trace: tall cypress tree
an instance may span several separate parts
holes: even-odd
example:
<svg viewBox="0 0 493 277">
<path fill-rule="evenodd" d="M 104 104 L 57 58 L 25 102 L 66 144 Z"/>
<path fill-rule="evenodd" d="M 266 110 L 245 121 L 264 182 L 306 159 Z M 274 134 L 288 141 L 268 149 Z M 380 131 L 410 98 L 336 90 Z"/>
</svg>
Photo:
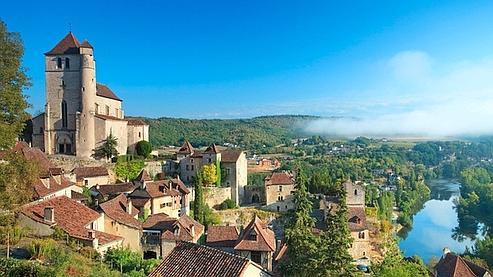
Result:
<svg viewBox="0 0 493 277">
<path fill-rule="evenodd" d="M 294 195 L 294 199 L 295 209 L 290 214 L 285 233 L 286 237 L 286 242 L 288 247 L 287 254 L 288 258 L 283 261 L 280 268 L 284 275 L 289 276 L 307 276 L 316 274 L 316 265 L 317 263 L 315 254 L 318 250 L 319 238 L 313 234 L 312 229 L 315 225 L 315 221 L 310 215 L 312 208 L 312 204 L 309 198 L 306 186 L 307 182 L 307 178 L 302 168 L 298 167 L 297 185 Z"/>
<path fill-rule="evenodd" d="M 348 224 L 348 215 L 346 203 L 346 190 L 339 184 L 337 191 L 339 202 L 338 206 L 328 212 L 326 223 L 328 227 L 321 237 L 321 245 L 319 253 L 321 265 L 320 270 L 320 274 L 327 276 L 350 276 L 354 275 L 355 269 L 352 263 L 352 258 L 348 251 L 351 246 L 352 241 Z"/>
<path fill-rule="evenodd" d="M 201 174 L 197 174 L 195 178 L 194 179 L 194 188 L 195 192 L 194 205 L 194 219 L 200 222 L 203 222 L 204 218 L 203 214 L 204 212 L 204 202 L 203 189 L 202 178 Z"/>
</svg>

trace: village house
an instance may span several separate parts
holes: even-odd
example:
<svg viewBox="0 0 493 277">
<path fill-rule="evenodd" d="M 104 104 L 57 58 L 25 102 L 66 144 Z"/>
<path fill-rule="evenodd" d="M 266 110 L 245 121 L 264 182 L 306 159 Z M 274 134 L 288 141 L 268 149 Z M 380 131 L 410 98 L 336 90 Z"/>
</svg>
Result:
<svg viewBox="0 0 493 277">
<path fill-rule="evenodd" d="M 433 276 L 442 277 L 492 277 L 491 273 L 486 269 L 478 264 L 474 263 L 467 259 L 453 253 L 448 248 L 444 248 L 443 255 L 439 261 L 434 267 Z"/>
<path fill-rule="evenodd" d="M 65 196 L 59 196 L 43 201 L 30 203 L 22 207 L 19 216 L 18 221 L 21 226 L 31 229 L 35 235 L 42 236 L 50 236 L 55 232 L 55 228 L 59 228 L 65 232 L 70 238 L 85 246 L 91 246 L 102 255 L 111 247 L 117 247 L 122 245 L 124 239 L 122 237 L 110 234 L 105 232 L 104 216 L 80 203 L 77 202 Z"/>
<path fill-rule="evenodd" d="M 261 220 L 255 214 L 255 216 L 245 229 L 241 232 L 234 248 L 235 255 L 236 254 L 249 259 L 258 264 L 268 271 L 272 271 L 273 254 L 276 250 L 276 244 L 274 232 L 268 227 L 266 223 Z"/>
<path fill-rule="evenodd" d="M 143 140 L 149 141 L 149 125 L 141 120 L 129 119 L 125 118 L 121 99 L 107 86 L 96 82 L 96 63 L 94 57 L 94 49 L 88 41 L 80 43 L 70 31 L 52 50 L 45 53 L 45 84 L 46 100 L 45 111 L 32 119 L 33 128 L 32 145 L 38 147 L 48 154 L 68 154 L 83 158 L 91 158 L 96 148 L 111 134 L 118 139 L 117 151 L 121 154 L 125 154 L 135 148 L 136 143 Z"/>
<path fill-rule="evenodd" d="M 174 246 L 172 250 L 163 260 L 149 275 L 149 277 L 172 277 L 195 276 L 210 276 L 233 277 L 241 276 L 244 277 L 265 277 L 272 276 L 259 265 L 244 257 L 225 252 L 205 246 L 187 242 L 177 242 Z"/>
<path fill-rule="evenodd" d="M 96 167 L 77 167 L 72 170 L 72 174 L 75 175 L 76 184 L 81 187 L 90 188 L 97 185 L 105 185 L 110 183 L 110 176 L 106 167 L 100 166 Z"/>
<path fill-rule="evenodd" d="M 234 253 L 234 248 L 239 237 L 238 229 L 234 226 L 209 226 L 207 230 L 206 237 L 206 245 L 210 247 L 215 248 L 227 252 Z"/>
<path fill-rule="evenodd" d="M 293 195 L 296 185 L 295 178 L 291 173 L 287 172 L 275 172 L 266 177 L 264 182 L 265 186 L 266 204 L 266 208 L 275 211 L 279 212 L 283 212 L 294 208 Z"/>
<path fill-rule="evenodd" d="M 121 194 L 123 194 L 126 196 L 132 192 L 136 189 L 141 186 L 141 183 L 137 181 L 132 181 L 134 182 L 129 182 L 113 184 L 103 185 L 96 185 L 90 188 L 91 193 L 94 199 L 98 200 L 99 202 L 103 202 L 108 200 Z"/>
<path fill-rule="evenodd" d="M 178 164 L 180 179 L 188 185 L 191 186 L 192 182 L 196 175 L 202 168 L 205 164 L 215 164 L 219 162 L 221 170 L 221 176 L 222 186 L 231 188 L 230 197 L 237 205 L 243 204 L 244 188 L 247 184 L 247 165 L 246 152 L 239 150 L 221 150 L 214 144 L 208 147 L 203 151 L 197 150 L 186 140 L 176 154 L 176 160 Z M 172 164 L 170 161 L 168 164 Z"/>
<path fill-rule="evenodd" d="M 189 195 L 190 191 L 179 178 L 177 178 L 153 181 L 146 172 L 144 169 L 137 178 L 141 185 L 127 196 L 133 201 L 133 205 L 138 208 L 142 216 L 146 213 L 153 215 L 153 214 L 164 213 L 170 216 L 178 218 L 181 215 L 188 214 L 189 210 Z"/>
<path fill-rule="evenodd" d="M 143 224 L 143 236 L 141 242 L 145 258 L 154 258 L 163 257 L 169 254 L 177 241 L 186 241 L 196 243 L 204 233 L 205 228 L 204 226 L 187 215 L 183 215 L 178 218 L 171 217 L 163 213 L 150 215 Z"/>
<path fill-rule="evenodd" d="M 124 239 L 122 243 L 123 246 L 137 252 L 141 252 L 141 246 L 140 242 L 142 234 L 142 225 L 138 218 L 139 210 L 133 206 L 131 199 L 129 199 L 123 194 L 120 195 L 99 205 L 99 209 L 104 216 L 104 230 L 108 233 L 122 237 Z"/>
</svg>

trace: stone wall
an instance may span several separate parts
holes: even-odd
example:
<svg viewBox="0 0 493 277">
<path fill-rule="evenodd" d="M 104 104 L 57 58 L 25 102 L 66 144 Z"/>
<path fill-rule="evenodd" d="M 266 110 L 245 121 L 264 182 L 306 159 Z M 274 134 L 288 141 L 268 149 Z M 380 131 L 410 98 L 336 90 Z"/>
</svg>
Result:
<svg viewBox="0 0 493 277">
<path fill-rule="evenodd" d="M 265 186 L 245 186 L 244 191 L 244 195 L 242 203 L 247 204 L 265 204 L 266 200 L 265 190 Z"/>
<path fill-rule="evenodd" d="M 231 199 L 231 188 L 229 187 L 220 187 L 222 188 L 214 187 L 207 187 L 205 188 L 204 189 L 204 197 L 205 203 L 209 205 L 209 207 L 215 207 L 223 202 L 227 199 Z"/>
<path fill-rule="evenodd" d="M 164 172 L 163 171 L 163 162 L 161 161 L 147 161 L 144 169 L 149 173 L 151 177 L 154 177 L 156 174 Z"/>
</svg>

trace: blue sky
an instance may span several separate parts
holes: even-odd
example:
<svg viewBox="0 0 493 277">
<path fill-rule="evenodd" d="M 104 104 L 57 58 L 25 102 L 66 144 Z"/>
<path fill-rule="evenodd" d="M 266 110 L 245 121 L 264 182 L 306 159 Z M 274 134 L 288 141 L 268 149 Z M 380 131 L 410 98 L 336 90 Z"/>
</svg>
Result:
<svg viewBox="0 0 493 277">
<path fill-rule="evenodd" d="M 123 99 L 126 114 L 152 117 L 233 118 L 272 114 L 309 114 L 327 116 L 354 116 L 370 119 L 392 117 L 400 119 L 417 113 L 427 119 L 437 107 L 448 106 L 444 116 L 471 98 L 492 105 L 493 79 L 493 1 L 377 1 L 358 2 L 348 1 L 193 1 L 157 1 L 150 1 L 64 1 L 7 1 L 1 5 L 0 18 L 7 23 L 9 30 L 20 32 L 26 47 L 24 62 L 34 85 L 26 92 L 35 112 L 43 109 L 44 99 L 43 53 L 51 49 L 69 30 L 69 23 L 78 40 L 88 39 L 95 49 L 98 82 L 107 84 Z M 478 114 L 483 118 L 491 114 Z"/>
</svg>

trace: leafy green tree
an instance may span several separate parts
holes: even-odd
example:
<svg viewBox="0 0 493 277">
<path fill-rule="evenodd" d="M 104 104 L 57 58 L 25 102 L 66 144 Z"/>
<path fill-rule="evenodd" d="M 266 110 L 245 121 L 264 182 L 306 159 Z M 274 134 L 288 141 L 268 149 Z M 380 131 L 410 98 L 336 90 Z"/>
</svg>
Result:
<svg viewBox="0 0 493 277">
<path fill-rule="evenodd" d="M 135 148 L 138 155 L 143 157 L 147 159 L 152 151 L 152 145 L 148 141 L 142 140 L 137 143 Z"/>
<path fill-rule="evenodd" d="M 145 166 L 145 162 L 143 160 L 139 159 L 135 159 L 131 156 L 125 155 L 127 156 L 120 156 L 117 160 L 117 162 L 115 166 L 115 172 L 118 177 L 125 181 L 134 180 L 136 179 L 138 175 Z"/>
<path fill-rule="evenodd" d="M 107 138 L 103 141 L 101 145 L 94 150 L 94 152 L 93 156 L 96 158 L 105 158 L 109 160 L 110 159 L 116 156 L 119 154 L 116 148 L 117 146 L 117 138 L 111 133 L 110 133 Z"/>
<path fill-rule="evenodd" d="M 22 59 L 24 52 L 23 44 L 19 34 L 15 33 L 9 32 L 5 23 L 0 20 L 0 150 L 4 150 L 13 146 L 16 140 L 21 134 L 29 115 L 25 111 L 29 106 L 25 96 L 22 91 L 31 85 L 25 70 L 22 66 Z"/>
<path fill-rule="evenodd" d="M 202 176 L 201 174 L 197 174 L 197 175 L 194 179 L 194 184 L 195 196 L 193 209 L 193 213 L 194 219 L 200 222 L 203 222 L 204 218 L 204 211 L 205 207 L 204 198 L 204 190 L 202 182 Z"/>
<path fill-rule="evenodd" d="M 283 261 L 280 268 L 283 273 L 287 276 L 304 276 L 317 275 L 317 268 L 321 265 L 316 259 L 319 248 L 320 238 L 313 234 L 312 229 L 315 225 L 315 221 L 310 215 L 312 208 L 312 202 L 310 201 L 306 187 L 307 182 L 307 178 L 302 168 L 298 167 L 297 188 L 294 194 L 294 200 L 295 208 L 293 212 L 289 215 L 289 219 L 285 229 L 286 241 L 288 247 L 287 252 L 288 258 Z"/>
<path fill-rule="evenodd" d="M 352 263 L 353 260 L 348 250 L 351 246 L 352 240 L 349 229 L 348 222 L 348 216 L 346 202 L 346 193 L 343 187 L 339 186 L 337 195 L 339 199 L 339 203 L 335 209 L 328 212 L 326 221 L 327 227 L 326 231 L 322 235 L 320 258 L 320 262 L 322 266 L 320 269 L 324 276 L 349 276 L 353 274 L 355 270 L 354 266 Z"/>
<path fill-rule="evenodd" d="M 426 267 L 420 258 L 414 256 L 412 260 L 405 260 L 395 240 L 392 240 L 385 245 L 386 251 L 385 256 L 383 261 L 375 267 L 375 276 L 390 277 L 394 277 L 398 276 L 401 277 L 410 277 L 429 276 L 429 274 Z"/>
</svg>

